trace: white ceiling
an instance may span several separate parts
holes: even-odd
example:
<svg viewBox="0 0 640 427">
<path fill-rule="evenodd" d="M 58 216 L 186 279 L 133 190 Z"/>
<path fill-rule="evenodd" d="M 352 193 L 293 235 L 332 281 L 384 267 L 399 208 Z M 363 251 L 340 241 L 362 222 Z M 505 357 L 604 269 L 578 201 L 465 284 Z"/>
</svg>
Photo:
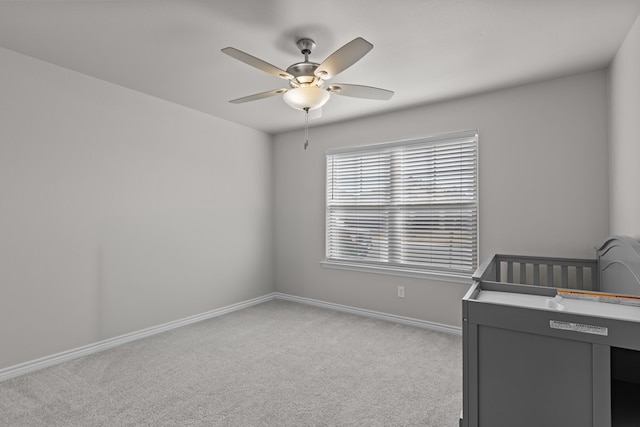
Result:
<svg viewBox="0 0 640 427">
<path fill-rule="evenodd" d="M 284 69 L 303 58 L 294 44 L 302 36 L 315 39 L 317 46 L 309 59 L 317 63 L 359 35 L 375 46 L 362 60 L 330 81 L 375 86 L 396 91 L 391 101 L 364 100 L 333 95 L 314 124 L 323 124 L 505 87 L 607 66 L 640 12 L 640 0 L 408 0 L 384 1 L 362 0 L 319 0 L 314 2 L 297 0 L 17 0 L 0 2 L 0 46 L 166 100 L 273 134 L 304 126 L 304 114 L 284 104 L 280 96 L 243 104 L 230 104 L 227 100 L 282 87 L 284 81 L 240 62 L 219 51 L 230 45 Z"/>
</svg>

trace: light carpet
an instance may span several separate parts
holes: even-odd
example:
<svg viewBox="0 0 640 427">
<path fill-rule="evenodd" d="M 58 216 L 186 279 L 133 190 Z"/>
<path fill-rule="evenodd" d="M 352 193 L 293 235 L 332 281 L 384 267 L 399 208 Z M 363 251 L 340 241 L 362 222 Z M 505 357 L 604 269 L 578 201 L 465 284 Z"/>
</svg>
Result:
<svg viewBox="0 0 640 427">
<path fill-rule="evenodd" d="M 0 426 L 375 426 L 457 426 L 462 400 L 461 337 L 443 333 L 281 300 L 275 300 L 133 342 L 0 383 Z"/>
</svg>

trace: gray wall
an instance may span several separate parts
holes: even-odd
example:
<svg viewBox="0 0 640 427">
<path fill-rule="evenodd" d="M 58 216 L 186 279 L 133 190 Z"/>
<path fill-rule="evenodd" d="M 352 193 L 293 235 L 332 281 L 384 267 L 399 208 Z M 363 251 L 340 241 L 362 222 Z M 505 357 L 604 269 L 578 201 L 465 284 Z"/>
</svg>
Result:
<svg viewBox="0 0 640 427">
<path fill-rule="evenodd" d="M 628 235 L 640 239 L 640 193 L 638 189 L 640 184 L 640 36 L 640 16 L 630 31 L 611 64 L 609 73 L 610 97 L 610 146 L 609 150 L 610 190 L 610 234 Z"/>
<path fill-rule="evenodd" d="M 0 118 L 0 368 L 250 299 L 273 291 L 272 219 L 273 205 L 271 136 L 0 48 Z"/>
<path fill-rule="evenodd" d="M 608 236 L 607 109 L 606 71 L 598 71 L 573 76 L 338 124 L 312 128 L 310 132 L 310 150 L 302 150 L 303 130 L 276 135 L 274 149 L 275 181 L 276 291 L 449 325 L 460 326 L 460 299 L 469 286 L 459 284 L 323 268 L 319 263 L 324 258 L 324 229 L 325 149 L 329 148 L 397 140 L 470 129 L 479 128 L 480 222 L 480 259 L 487 257 L 493 252 L 594 258 L 593 247 Z M 405 285 L 406 299 L 400 299 L 395 296 L 397 285 Z M 375 102 L 355 99 L 351 102 Z"/>
</svg>

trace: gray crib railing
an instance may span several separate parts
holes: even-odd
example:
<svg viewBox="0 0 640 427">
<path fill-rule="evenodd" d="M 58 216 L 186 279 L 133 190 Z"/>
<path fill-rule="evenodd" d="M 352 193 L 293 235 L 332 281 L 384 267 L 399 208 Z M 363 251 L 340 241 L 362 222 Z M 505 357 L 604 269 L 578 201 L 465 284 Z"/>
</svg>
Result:
<svg viewBox="0 0 640 427">
<path fill-rule="evenodd" d="M 492 282 L 561 288 L 595 291 L 599 290 L 597 260 L 571 259 L 507 255 L 497 254 L 480 266 L 473 275 L 474 280 L 484 282 Z"/>
</svg>

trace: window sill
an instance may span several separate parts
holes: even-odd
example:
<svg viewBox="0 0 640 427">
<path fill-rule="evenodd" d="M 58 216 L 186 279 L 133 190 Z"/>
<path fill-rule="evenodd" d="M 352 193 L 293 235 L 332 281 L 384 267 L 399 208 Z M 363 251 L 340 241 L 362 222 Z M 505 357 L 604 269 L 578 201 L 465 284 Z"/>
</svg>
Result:
<svg viewBox="0 0 640 427">
<path fill-rule="evenodd" d="M 439 272 L 397 267 L 379 266 L 366 265 L 353 263 L 329 260 L 324 260 L 320 262 L 322 267 L 336 269 L 366 272 L 370 273 L 391 275 L 439 281 L 450 282 L 468 285 L 472 285 L 472 279 L 471 274 L 468 275 Z"/>
</svg>

